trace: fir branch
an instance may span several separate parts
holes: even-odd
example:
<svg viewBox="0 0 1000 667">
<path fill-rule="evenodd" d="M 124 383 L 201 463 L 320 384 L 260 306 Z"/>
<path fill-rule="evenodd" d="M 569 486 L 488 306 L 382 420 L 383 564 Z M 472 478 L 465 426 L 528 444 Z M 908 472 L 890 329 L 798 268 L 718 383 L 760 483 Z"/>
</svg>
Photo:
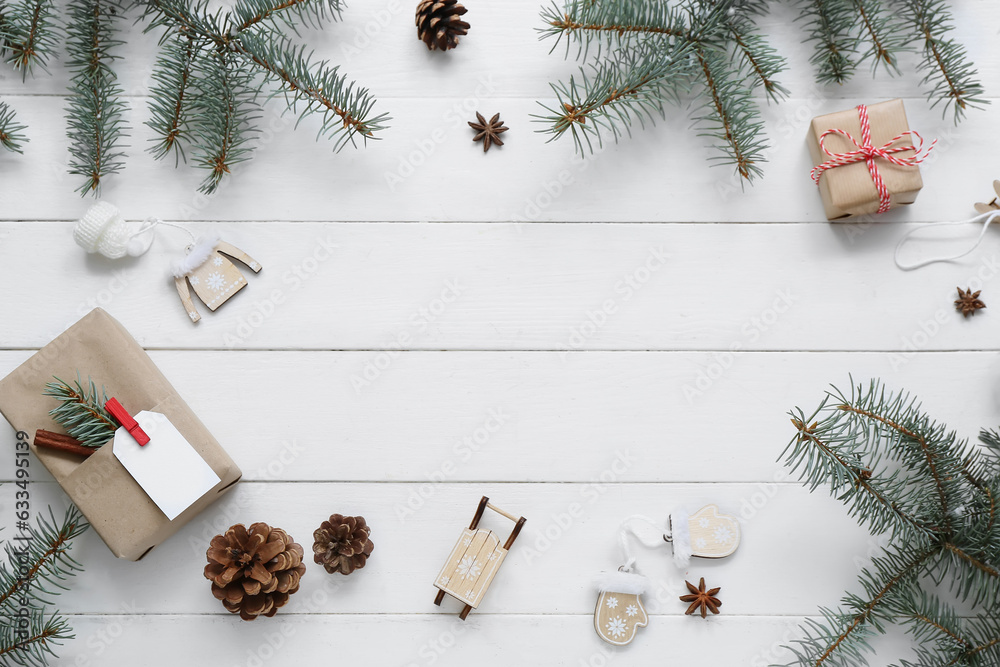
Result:
<svg viewBox="0 0 1000 667">
<path fill-rule="evenodd" d="M 47 63 L 57 42 L 53 0 L 21 0 L 6 7 L 4 11 L 4 32 L 5 50 L 8 54 L 7 60 L 14 68 L 22 73 L 22 79 L 33 73 L 36 66 L 47 72 Z"/>
<path fill-rule="evenodd" d="M 384 128 L 388 115 L 371 116 L 375 101 L 368 91 L 349 81 L 326 61 L 314 61 L 303 46 L 295 46 L 288 38 L 274 30 L 276 20 L 294 27 L 296 18 L 311 25 L 336 13 L 341 0 L 242 0 L 231 14 L 209 14 L 207 0 L 139 0 L 145 7 L 144 17 L 150 21 L 148 29 L 180 30 L 199 44 L 194 60 L 197 84 L 191 91 L 197 99 L 190 101 L 189 129 L 177 118 L 184 102 L 178 104 L 183 68 L 176 57 L 168 57 L 161 70 L 170 90 L 174 90 L 173 106 L 165 102 L 156 112 L 155 126 L 160 138 L 154 150 L 164 154 L 178 143 L 170 138 L 191 134 L 197 145 L 196 164 L 211 171 L 199 189 L 212 193 L 235 164 L 253 156 L 248 141 L 254 132 L 257 97 L 265 83 L 274 86 L 271 97 L 282 94 L 289 109 L 299 115 L 299 121 L 316 113 L 321 119 L 318 135 L 334 139 L 336 151 L 360 135 L 366 141 Z"/>
<path fill-rule="evenodd" d="M 184 157 L 183 144 L 189 140 L 189 95 L 192 85 L 192 71 L 199 43 L 182 29 L 173 34 L 169 33 L 163 42 L 156 66 L 151 77 L 153 82 L 149 107 L 151 118 L 145 124 L 152 129 L 156 137 L 150 140 L 156 143 L 148 149 L 156 159 L 161 159 L 173 151 L 175 155 L 175 166 Z"/>
<path fill-rule="evenodd" d="M 263 70 L 267 80 L 277 85 L 290 110 L 299 115 L 299 121 L 312 114 L 319 114 L 321 121 L 317 136 L 325 136 L 335 141 L 334 150 L 338 151 L 348 143 L 355 144 L 354 138 L 359 135 L 363 140 L 376 139 L 375 133 L 382 131 L 390 118 L 385 114 L 370 117 L 375 101 L 367 89 L 358 87 L 339 72 L 339 67 L 331 67 L 327 61 L 313 61 L 311 54 L 307 54 L 305 46 L 296 46 L 282 36 L 269 41 L 252 32 L 246 32 L 230 45 L 234 52 L 248 59 Z"/>
<path fill-rule="evenodd" d="M 857 64 L 853 58 L 856 53 L 856 40 L 851 35 L 852 22 L 854 18 L 853 9 L 846 0 L 800 0 L 801 18 L 806 21 L 807 41 L 814 43 L 814 52 L 809 61 L 816 67 L 817 80 L 821 83 L 844 83 L 854 74 Z"/>
<path fill-rule="evenodd" d="M 776 80 L 776 76 L 786 69 L 786 61 L 759 33 L 747 14 L 734 12 L 726 17 L 726 27 L 741 66 L 746 71 L 745 75 L 754 87 L 762 86 L 768 98 L 776 102 L 788 96 L 789 91 Z"/>
<path fill-rule="evenodd" d="M 875 413 L 869 409 L 845 403 L 840 405 L 838 409 L 873 421 L 898 433 L 916 444 L 923 456 L 937 493 L 940 506 L 940 514 L 944 523 L 944 530 L 951 531 L 951 512 L 949 506 L 948 495 L 944 486 L 944 479 L 938 469 L 939 453 L 933 450 L 924 436 L 884 415 Z"/>
<path fill-rule="evenodd" d="M 609 39 L 619 47 L 635 39 L 656 38 L 672 38 L 689 39 L 690 31 L 686 21 L 687 15 L 682 9 L 658 0 L 636 0 L 629 2 L 593 2 L 589 0 L 569 0 L 562 9 L 555 3 L 542 9 L 541 18 L 545 27 L 539 30 L 541 39 L 554 38 L 553 51 L 564 38 L 568 48 L 572 42 L 581 45 L 581 55 L 585 56 L 589 43 Z"/>
<path fill-rule="evenodd" d="M 0 664 L 33 665 L 47 665 L 50 657 L 55 657 L 54 648 L 74 635 L 65 619 L 47 610 L 54 596 L 67 589 L 66 582 L 83 568 L 70 554 L 73 541 L 89 528 L 78 509 L 71 505 L 62 519 L 58 522 L 50 507 L 49 517 L 39 516 L 34 527 L 19 529 L 29 540 L 19 540 L 16 547 L 10 540 L 5 543 L 6 562 L 0 566 Z M 18 626 L 24 617 L 22 610 L 28 610 L 28 628 Z"/>
<path fill-rule="evenodd" d="M 25 667 L 43 667 L 49 664 L 49 660 L 57 657 L 54 648 L 75 637 L 66 619 L 53 614 L 46 616 L 42 610 L 32 610 L 28 617 L 28 626 L 25 630 L 17 626 L 19 619 L 12 619 L 8 622 L 0 623 L 0 665 L 19 665 Z"/>
<path fill-rule="evenodd" d="M 784 90 L 773 78 L 783 63 L 756 33 L 750 15 L 764 10 L 762 2 L 739 3 L 732 0 L 689 0 L 676 6 L 657 0 L 641 0 L 634 2 L 594 2 L 570 0 L 563 12 L 554 6 L 543 11 L 542 38 L 555 37 L 554 49 L 564 37 L 568 49 L 573 42 L 579 45 L 578 57 L 586 57 L 594 45 L 596 62 L 566 83 L 551 86 L 557 97 L 556 109 L 542 105 L 551 114 L 538 119 L 550 126 L 542 131 L 561 137 L 569 129 L 578 150 L 593 149 L 594 139 L 600 142 L 602 129 L 610 131 L 616 140 L 630 131 L 630 124 L 637 120 L 641 123 L 663 114 L 663 103 L 697 85 L 705 100 L 701 114 L 695 118 L 703 136 L 711 137 L 721 155 L 709 161 L 732 164 L 743 179 L 750 180 L 760 175 L 766 147 L 760 114 L 751 92 L 756 85 L 763 85 L 770 96 L 779 97 Z M 730 66 L 727 40 L 736 32 L 743 44 L 743 65 Z"/>
<path fill-rule="evenodd" d="M 192 121 L 195 140 L 195 164 L 208 170 L 208 174 L 199 187 L 199 191 L 210 194 L 216 190 L 225 176 L 230 175 L 234 166 L 251 158 L 254 151 L 250 141 L 256 130 L 253 124 L 258 115 L 257 93 L 252 81 L 252 75 L 237 65 L 234 55 L 225 50 L 219 50 L 197 59 L 196 64 L 198 94 L 192 104 Z"/>
<path fill-rule="evenodd" d="M 72 147 L 69 173 L 84 176 L 84 182 L 78 189 L 82 196 L 92 191 L 96 196 L 105 177 L 123 169 L 125 153 L 120 150 L 120 143 L 128 127 L 123 117 L 128 107 L 122 98 L 123 91 L 110 65 L 117 58 L 111 50 L 124 43 L 116 38 L 112 22 L 122 18 L 123 8 L 116 0 L 71 0 L 67 12 L 67 66 L 73 73 L 70 88 L 71 94 L 68 107 L 68 134 Z"/>
<path fill-rule="evenodd" d="M 70 554 L 73 539 L 84 533 L 89 525 L 76 507 L 71 505 L 61 522 L 57 521 L 50 507 L 48 520 L 43 514 L 37 518 L 35 527 L 30 529 L 27 545 L 14 546 L 9 540 L 4 546 L 7 558 L 7 566 L 0 566 L 0 607 L 6 614 L 12 606 L 20 606 L 22 598 L 29 600 L 33 606 L 40 607 L 51 604 L 50 597 L 60 593 L 54 589 L 66 590 L 64 581 L 81 570 L 81 566 Z M 23 595 L 16 595 L 23 590 Z"/>
<path fill-rule="evenodd" d="M 297 22 L 301 22 L 309 27 L 318 28 L 326 21 L 334 21 L 338 19 L 343 8 L 343 0 L 238 0 L 232 11 L 231 26 L 226 32 L 230 35 L 234 35 L 261 24 L 272 23 L 279 21 L 298 34 Z"/>
<path fill-rule="evenodd" d="M 49 415 L 84 446 L 98 448 L 113 438 L 118 425 L 104 406 L 109 401 L 103 386 L 99 392 L 93 380 L 89 378 L 87 387 L 82 386 L 79 376 L 72 385 L 58 378 L 53 382 L 47 383 L 43 395 L 55 398 L 60 402 L 59 406 L 49 411 Z"/>
<path fill-rule="evenodd" d="M 796 656 L 799 664 L 814 667 L 855 667 L 862 659 L 862 653 L 871 649 L 866 640 L 873 631 L 884 635 L 886 622 L 895 618 L 894 610 L 899 598 L 906 595 L 905 589 L 916 582 L 927 561 L 940 552 L 937 546 L 908 557 L 902 550 L 896 549 L 873 559 L 871 570 L 865 568 L 860 579 L 865 592 L 865 597 L 849 594 L 843 600 L 844 612 L 825 612 L 826 623 L 814 621 L 805 628 L 806 637 L 789 647 Z"/>
<path fill-rule="evenodd" d="M 224 20 L 221 10 L 216 10 L 215 14 L 209 12 L 210 0 L 137 0 L 137 3 L 144 7 L 142 18 L 149 22 L 144 31 L 148 32 L 163 28 L 166 32 L 161 42 L 173 32 L 179 30 L 191 37 L 204 39 L 219 47 L 224 47 L 227 40 L 221 33 Z"/>
<path fill-rule="evenodd" d="M 890 480 L 876 479 L 863 465 L 860 452 L 850 446 L 854 440 L 853 434 L 844 435 L 834 418 L 806 426 L 807 421 L 815 419 L 816 413 L 808 420 L 801 414 L 792 412 L 792 422 L 799 432 L 783 453 L 786 458 L 786 465 L 794 472 L 803 466 L 802 479 L 812 491 L 827 480 L 833 494 L 839 494 L 838 499 L 851 501 L 850 515 L 861 517 L 875 533 L 890 530 L 893 535 L 910 535 L 930 536 L 934 531 L 900 506 L 898 502 L 890 498 L 901 489 Z M 817 413 L 826 406 L 825 400 Z M 824 437 L 829 434 L 829 441 Z"/>
<path fill-rule="evenodd" d="M 27 127 L 17 121 L 15 112 L 4 102 L 0 101 L 0 146 L 9 151 L 19 153 L 23 153 L 23 146 L 29 139 L 22 133 Z"/>
<path fill-rule="evenodd" d="M 938 584 L 946 575 L 949 579 L 949 588 L 962 600 L 972 599 L 974 605 L 997 606 L 1000 602 L 1000 559 L 993 558 L 976 545 L 970 544 L 958 544 L 954 541 L 945 541 L 943 545 L 943 551 L 935 569 L 931 573 Z"/>
<path fill-rule="evenodd" d="M 674 88 L 684 71 L 688 48 L 686 44 L 679 44 L 669 53 L 662 53 L 657 57 L 648 56 L 643 49 L 622 52 L 620 59 L 608 59 L 595 64 L 590 75 L 581 68 L 579 81 L 571 76 L 568 83 L 551 85 L 558 101 L 555 108 L 542 105 L 551 115 L 533 117 L 549 126 L 543 131 L 552 134 L 551 142 L 569 131 L 578 151 L 583 153 L 585 144 L 588 151 L 593 152 L 595 143 L 603 145 L 603 134 L 609 131 L 616 141 L 630 130 L 631 122 L 638 121 L 643 127 L 646 121 L 654 122 L 655 116 L 663 116 L 663 99 L 675 94 Z"/>
<path fill-rule="evenodd" d="M 858 42 L 868 44 L 867 50 L 862 51 L 861 60 L 871 60 L 873 73 L 882 65 L 891 73 L 899 73 L 898 56 L 900 52 L 907 49 L 907 35 L 892 22 L 880 0 L 849 0 L 856 18 L 858 29 L 861 35 Z"/>
<path fill-rule="evenodd" d="M 979 108 L 989 102 L 983 98 L 984 90 L 978 78 L 978 73 L 968 59 L 964 48 L 948 35 L 953 29 L 951 14 L 944 0 L 895 0 L 902 18 L 911 25 L 922 45 L 923 59 L 919 68 L 927 73 L 920 84 L 929 84 L 928 100 L 933 100 L 931 106 L 943 104 L 942 115 L 947 114 L 948 108 L 952 108 L 954 121 L 959 123 L 968 107 Z"/>
<path fill-rule="evenodd" d="M 696 53 L 704 78 L 703 83 L 710 99 L 703 108 L 705 113 L 695 119 L 703 124 L 699 136 L 711 137 L 716 140 L 715 148 L 723 155 L 709 160 L 719 163 L 732 164 L 742 179 L 749 181 L 763 174 L 760 165 L 765 162 L 764 153 L 767 145 L 762 137 L 764 132 L 764 124 L 760 117 L 760 111 L 743 82 L 730 68 L 723 54 L 717 51 L 697 48 Z"/>
<path fill-rule="evenodd" d="M 702 124 L 702 131 L 698 134 L 716 139 L 715 147 L 722 155 L 709 160 L 719 163 L 732 164 L 741 178 L 746 181 L 751 181 L 762 174 L 761 164 L 766 161 L 764 155 L 767 146 L 763 136 L 763 125 L 758 108 L 743 80 L 731 69 L 724 54 L 714 49 L 696 48 L 696 56 L 704 77 L 703 84 L 709 100 L 703 107 L 703 114 L 695 119 Z"/>
<path fill-rule="evenodd" d="M 980 435 L 986 450 L 974 449 L 921 411 L 918 401 L 908 395 L 890 393 L 879 382 L 853 387 L 849 397 L 834 389 L 828 393 L 815 413 L 807 419 L 801 411 L 792 412 L 797 434 L 786 450 L 786 464 L 801 471 L 801 476 L 812 490 L 826 481 L 859 519 L 877 531 L 892 530 L 891 546 L 861 573 L 862 595 L 846 595 L 841 612 L 822 610 L 823 620 L 806 622 L 803 638 L 790 647 L 800 667 L 855 667 L 868 663 L 863 655 L 871 650 L 867 640 L 875 633 L 884 633 L 890 623 L 902 623 L 915 641 L 919 663 L 901 662 L 904 667 L 962 666 L 987 667 L 1000 651 L 994 642 L 1000 632 L 1000 535 L 995 498 L 1000 497 L 1000 469 L 994 449 L 1000 438 L 987 430 Z M 965 619 L 926 589 L 941 590 L 947 581 L 947 589 L 981 615 Z M 908 523 L 900 522 L 892 511 L 903 509 Z"/>
</svg>

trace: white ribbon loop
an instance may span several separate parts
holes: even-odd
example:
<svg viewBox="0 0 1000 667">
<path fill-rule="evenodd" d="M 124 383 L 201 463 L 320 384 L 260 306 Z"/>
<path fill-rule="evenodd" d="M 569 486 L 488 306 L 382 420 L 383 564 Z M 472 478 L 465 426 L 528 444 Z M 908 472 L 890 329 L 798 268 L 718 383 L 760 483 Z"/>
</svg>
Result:
<svg viewBox="0 0 1000 667">
<path fill-rule="evenodd" d="M 894 253 L 894 262 L 898 268 L 904 271 L 909 271 L 940 262 L 954 261 L 968 255 L 977 249 L 982 242 L 990 225 L 1000 214 L 1000 210 L 986 212 L 966 220 L 930 223 L 913 229 L 904 235 L 897 244 Z M 956 255 L 935 257 L 910 264 L 905 264 L 900 261 L 899 256 L 902 247 L 914 233 L 934 227 L 969 224 L 983 222 L 982 228 L 974 244 L 967 250 Z"/>
</svg>

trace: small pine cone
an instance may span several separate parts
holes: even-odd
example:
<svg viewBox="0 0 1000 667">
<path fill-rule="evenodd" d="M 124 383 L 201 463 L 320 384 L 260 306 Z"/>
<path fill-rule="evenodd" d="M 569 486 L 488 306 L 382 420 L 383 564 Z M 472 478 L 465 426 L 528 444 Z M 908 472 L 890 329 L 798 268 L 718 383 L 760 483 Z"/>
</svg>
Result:
<svg viewBox="0 0 1000 667">
<path fill-rule="evenodd" d="M 418 37 L 426 43 L 428 49 L 433 50 L 438 49 L 444 51 L 457 47 L 459 36 L 466 35 L 470 24 L 460 19 L 468 10 L 456 0 L 421 0 L 416 11 L 416 25 L 418 29 Z"/>
<path fill-rule="evenodd" d="M 345 575 L 351 574 L 355 570 L 364 567 L 374 548 L 374 544 L 369 538 L 371 530 L 362 516 L 346 517 L 339 514 L 334 514 L 314 532 L 314 561 L 318 564 L 322 564 L 329 573 L 339 572 Z"/>
<path fill-rule="evenodd" d="M 239 614 L 243 620 L 253 621 L 260 615 L 271 617 L 288 602 L 290 595 L 298 591 L 299 582 L 305 571 L 303 548 L 281 529 L 271 527 L 264 523 L 253 523 L 248 530 L 241 524 L 234 525 L 225 534 L 214 537 L 207 552 L 208 563 L 203 575 L 212 582 L 212 594 L 220 600 L 228 611 Z"/>
</svg>

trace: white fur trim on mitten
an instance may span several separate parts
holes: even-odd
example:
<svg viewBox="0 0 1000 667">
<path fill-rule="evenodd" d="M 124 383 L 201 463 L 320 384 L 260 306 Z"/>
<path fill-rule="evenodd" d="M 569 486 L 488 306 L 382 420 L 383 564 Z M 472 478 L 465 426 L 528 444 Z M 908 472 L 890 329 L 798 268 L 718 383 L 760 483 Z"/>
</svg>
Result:
<svg viewBox="0 0 1000 667">
<path fill-rule="evenodd" d="M 220 239 L 217 234 L 209 234 L 200 238 L 197 242 L 190 250 L 186 256 L 181 259 L 174 261 L 171 266 L 172 274 L 175 278 L 180 278 L 195 270 L 205 262 L 214 250 Z"/>
<path fill-rule="evenodd" d="M 632 572 L 625 572 L 620 571 L 602 572 L 594 578 L 594 585 L 600 591 L 640 595 L 650 589 L 650 582 L 645 576 Z"/>
<path fill-rule="evenodd" d="M 693 554 L 690 531 L 689 519 L 689 515 L 684 509 L 677 509 L 670 515 L 671 535 L 671 541 L 673 549 L 673 557 L 675 565 L 679 568 L 684 569 L 688 566 L 690 559 Z"/>
</svg>

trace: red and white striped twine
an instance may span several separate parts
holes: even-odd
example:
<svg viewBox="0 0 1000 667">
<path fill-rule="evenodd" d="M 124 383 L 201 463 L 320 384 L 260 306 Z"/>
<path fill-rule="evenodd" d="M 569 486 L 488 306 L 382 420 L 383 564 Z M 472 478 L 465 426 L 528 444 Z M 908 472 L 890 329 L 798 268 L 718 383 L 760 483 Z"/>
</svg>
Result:
<svg viewBox="0 0 1000 667">
<path fill-rule="evenodd" d="M 831 158 L 811 170 L 812 179 L 818 184 L 824 171 L 865 160 L 879 196 L 880 205 L 877 212 L 882 213 L 890 209 L 890 194 L 884 183 L 876 162 L 876 158 L 881 158 L 899 166 L 915 166 L 925 160 L 937 141 L 933 141 L 926 151 L 921 154 L 923 147 L 923 140 L 920 134 L 915 131 L 903 132 L 879 147 L 872 146 L 870 125 L 867 106 L 863 105 L 857 107 L 861 127 L 862 143 L 858 142 L 850 133 L 838 128 L 826 130 L 819 138 L 819 147 Z M 846 138 L 857 147 L 857 150 L 841 153 L 834 153 L 825 147 L 824 140 L 829 134 L 838 134 Z M 911 135 L 917 138 L 919 144 L 904 146 L 892 146 L 898 141 Z M 892 154 L 914 150 L 913 156 L 902 158 L 896 157 Z"/>
</svg>

